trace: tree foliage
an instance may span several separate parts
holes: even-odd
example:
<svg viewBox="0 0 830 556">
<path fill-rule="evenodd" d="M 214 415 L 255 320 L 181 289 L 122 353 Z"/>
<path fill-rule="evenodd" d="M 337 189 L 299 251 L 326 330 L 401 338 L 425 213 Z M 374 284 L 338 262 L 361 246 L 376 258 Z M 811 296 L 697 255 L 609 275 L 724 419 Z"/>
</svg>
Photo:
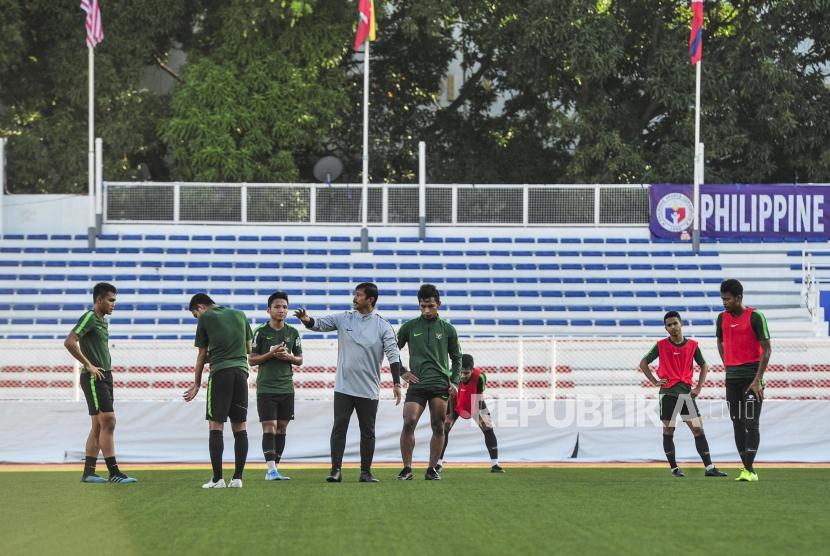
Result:
<svg viewBox="0 0 830 556">
<path fill-rule="evenodd" d="M 3 5 L 0 39 L 0 134 L 8 135 L 8 181 L 12 190 L 20 192 L 85 192 L 87 187 L 87 51 L 85 44 L 84 15 L 76 3 L 58 3 L 48 0 L 0 0 Z M 95 83 L 96 135 L 104 138 L 105 149 L 104 174 L 108 179 L 131 179 L 139 176 L 139 164 L 143 162 L 163 175 L 164 163 L 161 158 L 165 150 L 155 128 L 167 111 L 166 100 L 139 86 L 143 70 L 154 63 L 178 40 L 186 40 L 193 29 L 196 3 L 192 1 L 145 0 L 138 2 L 113 0 L 101 2 L 106 39 L 95 48 Z"/>
<path fill-rule="evenodd" d="M 163 137 L 171 149 L 174 177 L 187 180 L 210 181 L 293 181 L 300 177 L 299 167 L 305 162 L 304 152 L 320 152 L 336 126 L 346 103 L 343 72 L 340 68 L 351 23 L 351 9 L 338 2 L 295 2 L 288 3 L 245 2 L 222 5 L 206 12 L 196 35 L 182 83 L 174 92 L 171 116 L 161 127 Z"/>
<path fill-rule="evenodd" d="M 687 1 L 619 0 L 377 0 L 378 40 L 371 45 L 370 173 L 372 181 L 409 182 L 416 180 L 418 140 L 428 142 L 428 177 L 432 182 L 503 183 L 688 182 L 692 177 L 695 71 L 687 55 L 690 9 Z M 207 0 L 103 1 L 106 38 L 96 50 L 96 133 L 105 139 L 105 174 L 108 179 L 139 177 L 139 164 L 147 163 L 154 179 L 237 181 L 310 181 L 315 158 L 333 151 L 347 163 L 343 181 L 360 181 L 362 129 L 362 63 L 350 50 L 356 19 L 355 3 L 318 0 L 242 0 L 224 3 Z M 830 0 L 729 0 L 705 5 L 701 138 L 706 146 L 706 182 L 830 182 Z M 83 43 L 83 14 L 76 5 L 35 0 L 0 0 L 0 133 L 8 135 L 9 182 L 15 191 L 84 191 L 86 187 L 86 50 Z M 170 96 L 154 95 L 140 85 L 146 67 L 160 64 L 175 43 L 188 59 Z M 449 71 L 461 75 L 454 100 L 442 101 Z"/>
</svg>

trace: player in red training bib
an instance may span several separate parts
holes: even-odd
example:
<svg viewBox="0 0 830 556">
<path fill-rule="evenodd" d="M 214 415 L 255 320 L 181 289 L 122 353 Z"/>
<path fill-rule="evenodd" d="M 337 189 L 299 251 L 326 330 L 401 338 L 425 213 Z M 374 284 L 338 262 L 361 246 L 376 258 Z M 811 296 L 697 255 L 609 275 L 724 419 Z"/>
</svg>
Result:
<svg viewBox="0 0 830 556">
<path fill-rule="evenodd" d="M 460 382 L 457 395 L 450 398 L 449 403 L 450 410 L 444 422 L 445 428 L 444 446 L 436 469 L 440 472 L 443 468 L 444 462 L 444 454 L 447 447 L 450 431 L 458 418 L 469 419 L 474 417 L 484 435 L 485 443 L 491 459 L 491 473 L 504 473 L 504 469 L 499 465 L 497 440 L 493 428 L 491 416 L 482 396 L 486 383 L 486 375 L 479 370 L 474 368 L 474 360 L 471 354 L 463 354 L 460 373 Z"/>
<path fill-rule="evenodd" d="M 726 397 L 732 422 L 736 446 L 743 464 L 737 481 L 758 481 L 758 476 L 753 467 L 760 440 L 759 424 L 763 395 L 764 384 L 763 377 L 770 359 L 771 350 L 770 337 L 765 317 L 759 310 L 743 306 L 743 286 L 738 280 L 728 279 L 721 283 L 720 294 L 725 311 L 717 316 L 716 327 L 717 344 L 726 372 Z"/>
<path fill-rule="evenodd" d="M 660 415 L 663 425 L 663 448 L 673 476 L 678 477 L 685 476 L 676 463 L 674 439 L 675 421 L 678 413 L 689 427 L 694 437 L 696 448 L 706 468 L 705 477 L 725 477 L 726 473 L 719 471 L 712 463 L 708 444 L 695 400 L 700 392 L 708 371 L 708 366 L 696 341 L 684 338 L 682 331 L 682 321 L 677 311 L 668 311 L 664 317 L 664 326 L 670 337 L 658 341 L 640 362 L 639 367 L 654 386 L 659 386 Z M 700 367 L 697 385 L 693 387 L 693 365 L 695 361 Z M 657 379 L 652 373 L 648 365 L 658 358 Z"/>
</svg>

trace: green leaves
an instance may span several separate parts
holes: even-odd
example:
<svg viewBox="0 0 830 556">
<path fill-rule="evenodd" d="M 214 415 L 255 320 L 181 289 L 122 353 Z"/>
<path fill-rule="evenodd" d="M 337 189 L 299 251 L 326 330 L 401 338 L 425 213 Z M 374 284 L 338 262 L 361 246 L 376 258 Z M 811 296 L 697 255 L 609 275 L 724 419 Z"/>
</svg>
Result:
<svg viewBox="0 0 830 556">
<path fill-rule="evenodd" d="M 416 180 L 418 140 L 427 141 L 429 180 L 434 182 L 497 183 L 689 182 L 692 177 L 695 70 L 688 58 L 689 3 L 645 0 L 377 0 L 378 40 L 371 45 L 370 172 L 372 181 L 409 182 Z M 346 162 L 342 181 L 360 182 L 362 131 L 362 57 L 350 51 L 357 17 L 355 3 L 318 0 L 241 0 L 235 3 L 200 0 L 107 0 L 102 7 L 106 38 L 96 50 L 96 132 L 105 142 L 105 174 L 108 179 L 137 179 L 144 164 L 153 178 L 214 181 L 312 181 L 310 168 L 318 157 L 332 151 Z M 701 130 L 706 149 L 706 181 L 749 182 L 830 181 L 830 10 L 825 0 L 747 1 L 706 2 Z M 86 57 L 82 11 L 75 5 L 43 0 L 0 0 L 0 134 L 8 135 L 8 177 L 12 191 L 86 191 Z"/>
<path fill-rule="evenodd" d="M 301 160 L 295 160 L 295 154 L 307 151 L 321 151 L 347 100 L 343 85 L 344 77 L 338 65 L 343 55 L 343 38 L 348 37 L 346 9 L 322 7 L 311 16 L 312 2 L 292 2 L 255 8 L 245 18 L 238 8 L 226 7 L 209 16 L 208 26 L 212 33 L 230 39 L 213 50 L 194 57 L 184 73 L 183 82 L 174 89 L 171 117 L 159 127 L 173 158 L 173 177 L 181 180 L 220 181 L 293 181 L 298 179 Z M 194 38 L 201 44 L 211 43 L 210 36 L 200 33 Z"/>
</svg>

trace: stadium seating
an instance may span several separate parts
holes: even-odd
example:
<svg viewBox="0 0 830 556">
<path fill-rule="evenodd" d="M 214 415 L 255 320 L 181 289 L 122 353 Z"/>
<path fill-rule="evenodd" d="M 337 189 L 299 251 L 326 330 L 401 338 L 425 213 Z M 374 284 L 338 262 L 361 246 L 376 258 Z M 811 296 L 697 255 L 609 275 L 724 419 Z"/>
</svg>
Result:
<svg viewBox="0 0 830 556">
<path fill-rule="evenodd" d="M 95 250 L 89 249 L 85 235 L 6 234 L 0 241 L 0 338 L 62 338 L 88 305 L 92 284 L 108 280 L 120 289 L 110 331 L 113 338 L 191 339 L 196 322 L 185 309 L 191 294 L 206 291 L 219 303 L 244 310 L 252 322 L 264 321 L 264 299 L 278 288 L 288 292 L 293 307 L 305 306 L 311 314 L 349 310 L 352 288 L 361 281 L 374 281 L 381 290 L 378 311 L 396 326 L 418 314 L 416 292 L 421 282 L 435 283 L 442 292 L 443 316 L 455 323 L 462 335 L 490 336 L 533 335 L 662 335 L 662 314 L 671 308 L 681 311 L 690 333 L 712 336 L 714 320 L 721 308 L 717 284 L 729 276 L 744 281 L 748 302 L 764 310 L 775 336 L 815 336 L 818 328 L 801 305 L 801 251 L 794 251 L 792 244 L 755 244 L 752 250 L 764 253 L 762 260 L 738 243 L 705 243 L 697 256 L 685 245 L 632 237 L 518 237 L 483 235 L 426 238 L 377 234 L 370 242 L 371 255 L 356 253 L 359 237 L 323 233 L 272 235 L 220 233 L 183 234 L 170 227 L 168 233 L 105 233 L 98 239 Z M 308 338 L 327 336 L 307 333 Z"/>
</svg>

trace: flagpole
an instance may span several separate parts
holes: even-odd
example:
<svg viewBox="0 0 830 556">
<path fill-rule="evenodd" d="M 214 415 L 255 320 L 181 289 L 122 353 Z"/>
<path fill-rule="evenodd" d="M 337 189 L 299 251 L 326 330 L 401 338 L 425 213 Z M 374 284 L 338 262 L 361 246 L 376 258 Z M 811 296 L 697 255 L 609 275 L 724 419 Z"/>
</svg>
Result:
<svg viewBox="0 0 830 556">
<path fill-rule="evenodd" d="M 703 154 L 700 142 L 700 109 L 702 60 L 698 60 L 696 64 L 696 88 L 695 111 L 695 131 L 694 154 L 694 166 L 693 173 L 694 177 L 693 196 L 694 213 L 693 216 L 693 252 L 698 254 L 700 245 L 700 224 L 699 220 L 700 194 L 700 186 L 703 179 L 702 172 L 703 163 L 702 158 Z"/>
<path fill-rule="evenodd" d="M 89 206 L 89 241 L 93 242 L 93 231 L 95 228 L 95 162 L 94 139 L 94 47 L 88 45 L 88 184 Z"/>
<path fill-rule="evenodd" d="M 370 41 L 368 35 L 364 42 L 364 63 L 363 118 L 363 140 L 362 163 L 362 191 L 361 195 L 362 209 L 361 252 L 368 252 L 368 187 L 369 165 L 369 71 Z"/>
</svg>

